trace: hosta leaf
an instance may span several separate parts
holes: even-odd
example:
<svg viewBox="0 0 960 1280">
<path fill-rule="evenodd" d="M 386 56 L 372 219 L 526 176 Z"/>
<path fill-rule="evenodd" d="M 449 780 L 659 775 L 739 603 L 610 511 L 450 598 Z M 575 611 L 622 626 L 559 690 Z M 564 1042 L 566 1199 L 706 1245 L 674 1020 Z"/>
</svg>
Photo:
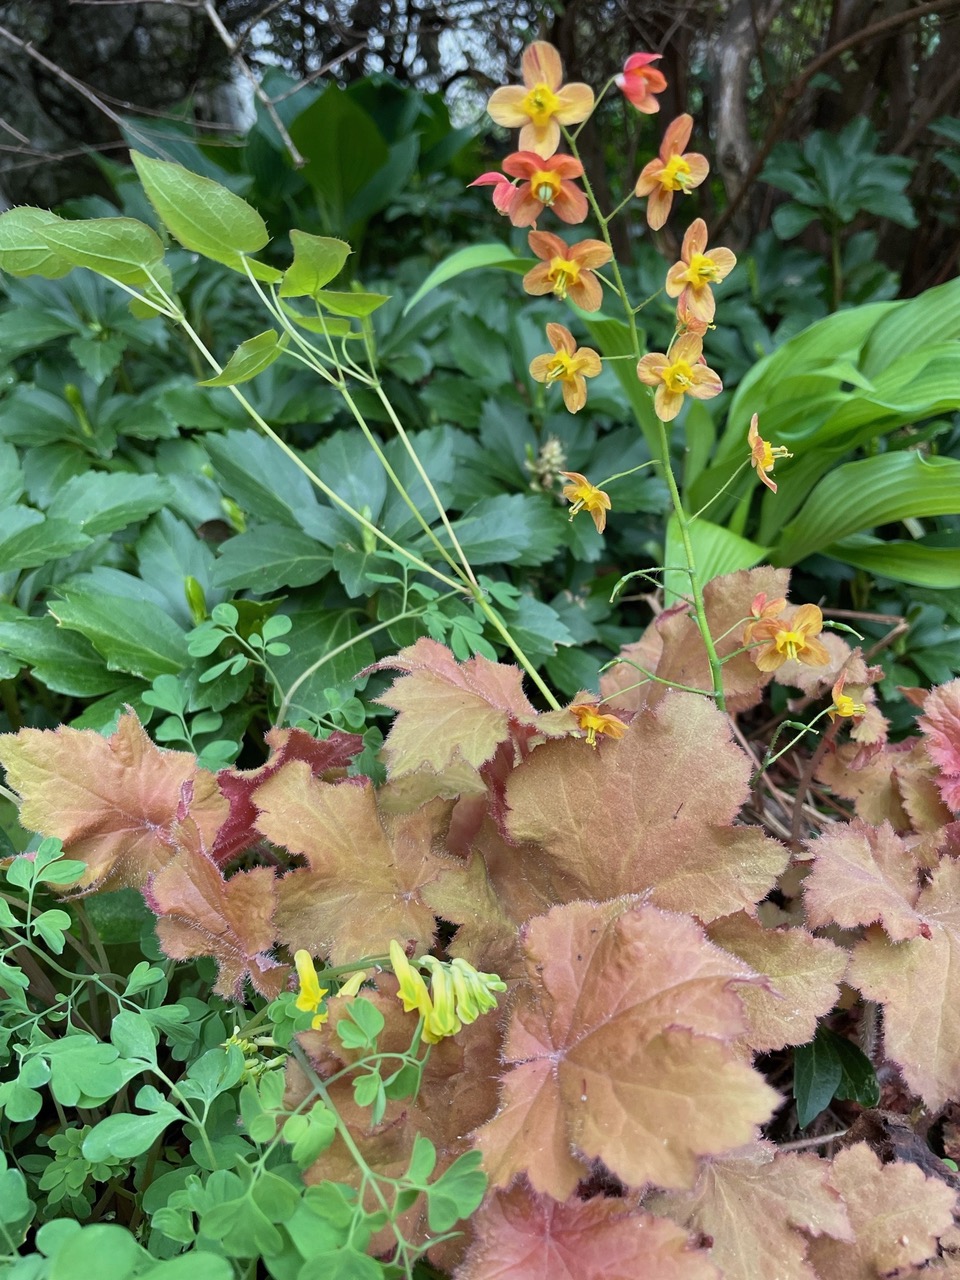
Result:
<svg viewBox="0 0 960 1280">
<path fill-rule="evenodd" d="M 960 587 L 960 553 L 956 547 L 943 547 L 898 540 L 882 540 L 864 534 L 843 539 L 824 548 L 824 554 L 873 574 L 909 584 L 942 590 Z"/>
<path fill-rule="evenodd" d="M 432 290 L 466 272 L 483 268 L 498 268 L 520 273 L 529 269 L 532 260 L 516 257 L 506 245 L 498 243 L 471 245 L 452 254 L 431 271 L 411 297 L 404 308 L 404 316 L 424 297 Z"/>
</svg>

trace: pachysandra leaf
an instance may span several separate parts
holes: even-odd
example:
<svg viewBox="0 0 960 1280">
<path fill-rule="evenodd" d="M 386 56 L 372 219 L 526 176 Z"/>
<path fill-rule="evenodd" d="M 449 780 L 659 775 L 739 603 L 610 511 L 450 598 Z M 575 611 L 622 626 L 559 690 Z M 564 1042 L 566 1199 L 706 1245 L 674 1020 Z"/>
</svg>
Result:
<svg viewBox="0 0 960 1280">
<path fill-rule="evenodd" d="M 0 737 L 0 761 L 7 770 L 8 783 L 21 797 L 20 821 L 33 832 L 62 839 L 67 856 L 87 863 L 87 870 L 73 888 L 113 889 L 140 886 L 171 859 L 177 848 L 177 830 L 189 821 L 203 847 L 211 847 L 228 810 L 228 803 L 219 793 L 214 775 L 198 767 L 194 755 L 162 749 L 153 744 L 131 711 L 121 715 L 116 731 L 107 739 L 92 731 L 61 727 L 54 731 L 27 729 Z"/>
<path fill-rule="evenodd" d="M 809 1255 L 820 1280 L 871 1280 L 894 1273 L 913 1274 L 905 1269 L 924 1263 L 937 1253 L 937 1239 L 952 1226 L 956 1195 L 945 1183 L 933 1177 L 926 1178 L 918 1166 L 898 1161 L 884 1165 L 864 1142 L 840 1152 L 833 1161 L 829 1182 L 844 1199 L 856 1239 L 850 1242 L 823 1236 L 810 1242 Z"/>
<path fill-rule="evenodd" d="M 758 1074 L 740 1062 L 732 1043 L 746 1028 L 739 986 L 760 980 L 743 963 L 712 945 L 694 920 L 640 904 L 636 898 L 603 903 L 579 902 L 557 908 L 525 925 L 522 936 L 529 985 L 514 1009 L 503 1058 L 515 1066 L 505 1077 L 500 1112 L 476 1136 L 493 1185 L 504 1186 L 524 1172 L 534 1189 L 564 1201 L 597 1157 L 629 1186 L 689 1187 L 696 1178 L 698 1157 L 722 1153 L 748 1142 L 776 1104 L 777 1095 Z"/>
<path fill-rule="evenodd" d="M 720 1280 L 720 1274 L 704 1250 L 695 1248 L 685 1232 L 670 1222 L 637 1210 L 622 1199 L 598 1197 L 561 1203 L 535 1193 L 521 1182 L 507 1191 L 494 1191 L 472 1220 L 474 1242 L 456 1277 L 462 1280 L 608 1280 Z"/>
<path fill-rule="evenodd" d="M 430 950 L 436 927 L 433 912 L 421 899 L 420 890 L 450 862 L 438 851 L 449 816 L 449 804 L 438 800 L 408 816 L 379 815 L 374 790 L 368 779 L 352 778 L 336 784 L 316 780 L 307 762 L 290 761 L 252 793 L 258 831 L 272 841 L 305 858 L 308 866 L 289 872 L 278 885 L 277 934 L 291 949 L 302 948 L 340 964 L 364 955 L 387 953 L 391 939 L 413 943 L 418 955 Z"/>
<path fill-rule="evenodd" d="M 286 986 L 289 970 L 270 955 L 275 939 L 272 917 L 276 899 L 275 871 L 269 867 L 256 867 L 225 880 L 215 863 L 201 851 L 186 848 L 147 882 L 145 898 L 158 919 L 156 929 L 162 950 L 173 959 L 185 960 L 200 956 L 212 956 L 220 966 L 214 992 L 226 998 L 242 1001 L 247 978 L 259 994 L 274 999 Z"/>
<path fill-rule="evenodd" d="M 693 694 L 673 693 L 653 710 L 640 713 L 621 741 L 604 741 L 594 751 L 575 738 L 543 744 L 513 770 L 506 787 L 506 832 L 511 841 L 540 844 L 545 853 L 543 870 L 570 887 L 570 898 L 606 899 L 624 894 L 650 892 L 652 901 L 666 909 L 690 912 L 707 921 L 743 909 L 749 910 L 769 892 L 788 859 L 787 850 L 755 828 L 733 823 L 748 794 L 749 760 L 731 739 L 729 720 L 705 699 Z"/>
<path fill-rule="evenodd" d="M 695 1187 L 689 1192 L 658 1193 L 644 1202 L 647 1208 L 713 1240 L 710 1258 L 720 1269 L 725 1280 L 758 1280 L 769 1273 L 771 1260 L 776 1260 L 776 1280 L 815 1280 L 816 1274 L 807 1260 L 807 1241 L 802 1233 L 850 1242 L 854 1236 L 842 1199 L 829 1182 L 830 1165 L 816 1156 L 793 1153 L 778 1154 L 772 1145 L 758 1142 L 743 1152 L 706 1163 Z M 839 1280 L 843 1272 L 830 1273 L 830 1280 Z"/>
<path fill-rule="evenodd" d="M 766 929 L 756 920 L 742 913 L 712 922 L 706 932 L 715 943 L 740 958 L 755 971 L 770 978 L 772 990 L 759 986 L 745 987 L 740 990 L 749 1026 L 743 1042 L 756 1052 L 768 1052 L 789 1045 L 805 1044 L 813 1038 L 818 1019 L 830 1011 L 835 1004 L 848 961 L 847 953 L 825 938 L 816 938 L 804 928 Z"/>
<path fill-rule="evenodd" d="M 908 1085 L 934 1111 L 950 1099 L 960 1097 L 960 1007 L 956 995 L 956 974 L 960 968 L 960 862 L 946 857 L 916 901 L 916 911 L 924 930 L 911 940 L 894 944 L 875 929 L 853 951 L 847 980 L 868 998 L 883 1004 L 884 1048 L 887 1056 L 898 1064 Z"/>
<path fill-rule="evenodd" d="M 944 802 L 954 811 L 960 810 L 960 679 L 956 679 L 931 691 L 924 704 L 924 713 L 917 722 L 925 737 L 927 752 L 940 771 L 938 783 Z"/>
<path fill-rule="evenodd" d="M 923 922 L 916 906 L 919 893 L 919 866 L 915 856 L 888 823 L 873 828 L 855 818 L 849 825 L 837 825 L 807 847 L 815 856 L 813 869 L 805 881 L 805 899 L 808 921 L 815 928 L 835 923 L 846 929 L 879 922 L 894 943 L 918 937 L 923 930 Z"/>
</svg>

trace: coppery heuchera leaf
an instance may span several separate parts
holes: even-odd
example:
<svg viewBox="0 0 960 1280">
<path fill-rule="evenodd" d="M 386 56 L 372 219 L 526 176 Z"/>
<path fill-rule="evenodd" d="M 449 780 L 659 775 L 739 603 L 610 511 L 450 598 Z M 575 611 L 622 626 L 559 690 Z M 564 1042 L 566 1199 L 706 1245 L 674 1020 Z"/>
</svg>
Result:
<svg viewBox="0 0 960 1280">
<path fill-rule="evenodd" d="M 889 937 L 896 942 L 918 937 L 924 928 L 916 906 L 920 890 L 919 875 L 920 867 L 914 854 L 887 822 L 875 828 L 855 818 L 849 825 L 837 825 L 806 847 L 815 855 L 814 867 L 805 882 L 805 902 L 809 922 L 814 928 L 835 923 L 846 929 L 879 922 Z"/>
<path fill-rule="evenodd" d="M 225 879 L 212 859 L 200 851 L 185 849 L 149 880 L 143 892 L 148 904 L 158 918 L 156 928 L 162 950 L 173 959 L 182 960 L 211 955 L 220 966 L 215 993 L 242 1002 L 246 979 L 262 995 L 273 999 L 285 988 L 290 970 L 270 954 L 276 937 L 272 916 L 276 901 L 275 872 L 270 868 L 260 866 Z"/>
<path fill-rule="evenodd" d="M 308 866 L 291 871 L 278 883 L 277 936 L 292 948 L 304 948 L 314 955 L 326 955 L 336 965 L 365 955 L 386 954 L 391 939 L 413 943 L 419 955 L 431 948 L 435 931 L 434 912 L 422 901 L 420 890 L 452 862 L 441 851 L 451 805 L 437 799 L 410 815 L 380 815 L 373 786 L 367 779 L 355 778 L 332 784 L 314 778 L 308 763 L 292 760 L 254 791 L 252 800 L 258 811 L 257 829 L 270 840 L 305 858 Z"/>
<path fill-rule="evenodd" d="M 894 945 L 876 929 L 854 949 L 847 979 L 867 997 L 884 1005 L 884 1046 L 887 1056 L 899 1065 L 908 1084 L 933 1111 L 960 1094 L 960 1003 L 957 999 L 956 975 L 960 968 L 960 863 L 949 857 L 944 860 L 916 901 L 916 914 L 922 926 L 919 936 Z"/>
<path fill-rule="evenodd" d="M 54 731 L 27 729 L 0 738 L 0 760 L 6 769 L 8 783 L 21 797 L 20 819 L 24 826 L 44 836 L 60 838 L 69 857 L 87 863 L 87 870 L 73 888 L 98 890 L 140 886 L 173 857 L 177 847 L 176 828 L 190 821 L 204 847 L 210 848 L 228 811 L 227 801 L 219 794 L 214 774 L 198 767 L 194 755 L 155 747 L 131 710 L 120 716 L 116 731 L 106 738 L 91 730 L 78 730 L 63 726 Z"/>
<path fill-rule="evenodd" d="M 952 1224 L 956 1195 L 946 1184 L 933 1177 L 926 1177 L 916 1165 L 897 1161 L 884 1165 L 864 1142 L 840 1152 L 833 1161 L 829 1180 L 844 1199 L 855 1237 L 852 1242 L 822 1236 L 811 1241 L 808 1252 L 820 1280 L 873 1280 L 921 1264 L 936 1254 L 937 1240 Z"/>
<path fill-rule="evenodd" d="M 424 886 L 422 893 L 423 900 L 441 919 L 460 925 L 453 939 L 447 946 L 448 955 L 462 957 L 479 970 L 497 973 L 501 978 L 508 979 L 518 975 L 520 964 L 516 924 L 510 919 L 503 904 L 494 891 L 484 859 L 475 851 L 466 862 L 453 862 L 442 870 L 434 881 Z"/>
<path fill-rule="evenodd" d="M 750 1140 L 778 1099 L 760 1075 L 741 1063 L 731 1043 L 745 1028 L 739 987 L 759 979 L 740 961 L 710 944 L 694 920 L 642 904 L 635 898 L 603 903 L 575 902 L 528 922 L 522 933 L 528 981 L 514 1009 L 503 1055 L 513 1068 L 504 1078 L 500 1112 L 476 1135 L 492 1184 L 501 1187 L 523 1172 L 536 1191 L 566 1201 L 593 1159 L 600 1159 L 628 1185 L 690 1186 L 696 1177 L 698 1156 L 725 1152 Z"/>
<path fill-rule="evenodd" d="M 706 1162 L 696 1186 L 689 1192 L 658 1193 L 644 1202 L 655 1213 L 667 1215 L 683 1227 L 703 1234 L 714 1242 L 710 1255 L 726 1280 L 757 1280 L 769 1274 L 774 1259 L 777 1280 L 815 1280 L 815 1273 L 807 1258 L 808 1241 L 802 1233 L 852 1242 L 853 1232 L 843 1201 L 829 1181 L 831 1166 L 817 1156 L 792 1153 L 778 1154 L 772 1145 L 761 1141 L 733 1155 Z M 830 1280 L 840 1280 L 840 1271 Z"/>
<path fill-rule="evenodd" d="M 830 1011 L 835 1003 L 848 961 L 848 954 L 827 939 L 815 937 L 804 928 L 766 928 L 743 912 L 712 922 L 707 931 L 713 941 L 741 959 L 756 972 L 769 977 L 772 990 L 760 986 L 744 987 L 740 992 L 746 1010 L 748 1029 L 743 1038 L 745 1044 L 755 1051 L 767 1052 L 789 1045 L 805 1044 L 813 1038 L 818 1019 Z"/>
<path fill-rule="evenodd" d="M 597 1197 L 560 1203 L 532 1191 L 520 1182 L 508 1191 L 493 1191 L 473 1219 L 474 1242 L 462 1266 L 456 1271 L 456 1280 L 615 1280 L 722 1280 L 706 1252 L 693 1246 L 686 1233 L 671 1222 L 643 1213 L 621 1199 Z"/>
<path fill-rule="evenodd" d="M 960 679 L 956 679 L 931 691 L 925 700 L 923 714 L 917 721 L 925 737 L 927 753 L 940 770 L 938 782 L 943 801 L 954 811 L 960 811 Z"/>
<path fill-rule="evenodd" d="M 513 841 L 540 844 L 545 854 L 530 874 L 549 878 L 563 901 L 579 898 L 605 899 L 648 890 L 655 904 L 707 920 L 752 907 L 769 892 L 789 858 L 786 849 L 754 827 L 733 825 L 740 808 L 747 798 L 750 762 L 731 738 L 729 720 L 705 699 L 692 694 L 672 693 L 653 710 L 640 713 L 620 741 L 602 741 L 594 751 L 577 738 L 543 744 L 513 771 L 507 785 L 507 834 Z"/>
</svg>

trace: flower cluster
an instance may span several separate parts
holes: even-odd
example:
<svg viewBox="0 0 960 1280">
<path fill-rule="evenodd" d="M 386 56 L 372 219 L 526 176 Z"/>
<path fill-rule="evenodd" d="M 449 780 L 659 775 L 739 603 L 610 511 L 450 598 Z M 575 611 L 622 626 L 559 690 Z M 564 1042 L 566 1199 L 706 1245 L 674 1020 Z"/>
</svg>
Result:
<svg viewBox="0 0 960 1280">
<path fill-rule="evenodd" d="M 446 1037 L 456 1035 L 463 1025 L 470 1025 L 482 1014 L 493 1011 L 498 1006 L 494 992 L 504 992 L 507 986 L 497 975 L 479 972 L 459 956 L 446 963 L 428 955 L 411 964 L 400 944 L 395 940 L 390 943 L 390 962 L 399 984 L 398 998 L 402 1001 L 405 1012 L 417 1011 L 423 1019 L 422 1039 L 429 1044 L 435 1044 Z M 422 966 L 430 972 L 429 990 L 420 970 Z"/>
</svg>

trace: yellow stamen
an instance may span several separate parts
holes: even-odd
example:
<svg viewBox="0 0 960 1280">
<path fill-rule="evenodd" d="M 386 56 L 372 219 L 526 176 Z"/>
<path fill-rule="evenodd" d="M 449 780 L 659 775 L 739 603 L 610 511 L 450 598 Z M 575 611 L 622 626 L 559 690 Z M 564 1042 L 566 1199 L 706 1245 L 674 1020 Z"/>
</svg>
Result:
<svg viewBox="0 0 960 1280">
<path fill-rule="evenodd" d="M 796 660 L 798 652 L 806 647 L 806 637 L 800 632 L 789 630 L 782 630 L 777 633 L 775 644 L 778 653 L 786 653 L 788 660 Z"/>
<path fill-rule="evenodd" d="M 574 359 L 564 350 L 559 350 L 555 355 L 548 368 L 546 380 L 548 384 L 557 380 L 567 380 L 573 378 L 577 371 Z"/>
<path fill-rule="evenodd" d="M 557 256 L 552 259 L 549 267 L 548 278 L 552 284 L 554 294 L 561 299 L 566 298 L 568 289 L 571 285 L 575 286 L 579 282 L 580 268 L 576 262 Z"/>
<path fill-rule="evenodd" d="M 520 109 L 529 117 L 534 125 L 541 128 L 547 124 L 560 107 L 559 100 L 546 83 L 539 83 L 527 93 L 520 105 Z"/>
<path fill-rule="evenodd" d="M 684 275 L 685 280 L 692 285 L 694 289 L 699 289 L 709 284 L 719 282 L 720 278 L 719 270 L 713 259 L 706 255 L 696 253 L 692 255 L 690 263 Z"/>
<path fill-rule="evenodd" d="M 664 369 L 661 374 L 662 380 L 668 391 L 674 394 L 683 394 L 693 383 L 691 366 L 685 361 L 680 360 Z"/>
<path fill-rule="evenodd" d="M 689 189 L 691 177 L 690 165 L 680 154 L 672 156 L 657 176 L 657 180 L 664 190 L 685 192 Z"/>
</svg>

